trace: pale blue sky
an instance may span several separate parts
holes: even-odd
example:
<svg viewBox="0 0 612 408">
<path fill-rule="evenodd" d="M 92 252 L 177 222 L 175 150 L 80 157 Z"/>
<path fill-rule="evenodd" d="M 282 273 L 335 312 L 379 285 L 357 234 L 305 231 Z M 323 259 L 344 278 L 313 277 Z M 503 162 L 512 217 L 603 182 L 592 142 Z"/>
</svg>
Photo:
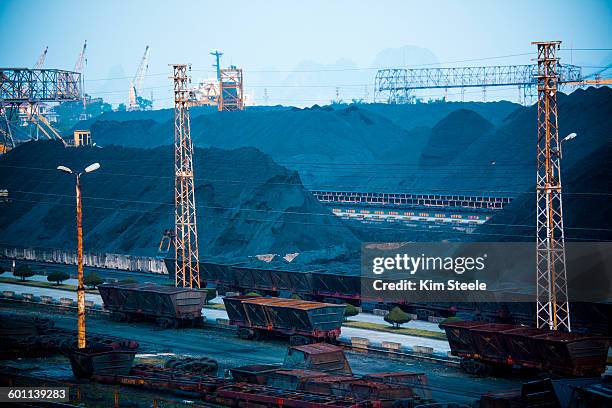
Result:
<svg viewBox="0 0 612 408">
<path fill-rule="evenodd" d="M 207 53 L 216 47 L 224 52 L 223 65 L 236 64 L 245 69 L 245 86 L 255 99 L 262 99 L 264 86 L 271 100 L 276 97 L 287 100 L 285 104 L 310 105 L 310 99 L 329 100 L 335 93 L 335 85 L 353 85 L 352 94 L 370 94 L 365 85 L 373 83 L 375 70 L 362 70 L 352 74 L 321 72 L 299 80 L 289 72 L 262 73 L 257 71 L 293 70 L 297 67 L 323 68 L 372 68 L 380 51 L 409 45 L 429 50 L 435 59 L 442 63 L 453 61 L 532 52 L 531 40 L 563 39 L 565 48 L 612 48 L 612 1 L 587 1 L 328 1 L 233 1 L 231 8 L 220 1 L 56 1 L 0 0 L 0 66 L 33 66 L 43 47 L 50 46 L 45 67 L 72 68 L 84 40 L 88 41 L 87 90 L 116 104 L 127 98 L 127 78 L 133 75 L 146 45 L 151 45 L 151 60 L 145 86 L 159 102 L 158 106 L 169 105 L 168 63 L 192 62 L 194 80 L 212 76 L 212 58 Z M 600 65 L 612 62 L 612 52 L 576 51 L 571 54 L 572 62 L 585 65 Z M 530 56 L 463 63 L 458 65 L 477 65 L 529 63 Z M 326 87 L 288 92 L 272 86 L 297 82 L 308 84 L 323 83 Z M 405 56 L 406 63 L 424 63 L 421 54 Z M 560 54 L 569 63 L 570 51 L 565 51 Z M 350 87 L 339 91 L 349 94 Z"/>
</svg>

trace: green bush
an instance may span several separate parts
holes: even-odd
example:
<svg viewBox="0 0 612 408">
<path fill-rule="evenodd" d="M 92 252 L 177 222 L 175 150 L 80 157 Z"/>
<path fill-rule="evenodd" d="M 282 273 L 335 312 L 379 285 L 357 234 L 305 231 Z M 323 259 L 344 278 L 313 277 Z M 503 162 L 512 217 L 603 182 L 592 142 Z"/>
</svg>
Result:
<svg viewBox="0 0 612 408">
<path fill-rule="evenodd" d="M 299 294 L 295 293 L 294 293 L 289 297 L 292 299 L 298 300 L 302 300 L 302 298 Z"/>
<path fill-rule="evenodd" d="M 245 296 L 250 297 L 259 297 L 262 296 L 258 293 L 254 292 L 250 292 L 245 295 Z"/>
<path fill-rule="evenodd" d="M 137 283 L 137 280 L 136 280 L 132 278 L 125 278 L 120 280 L 119 279 L 118 283 L 123 284 L 132 284 Z"/>
<path fill-rule="evenodd" d="M 399 328 L 403 324 L 407 323 L 411 320 L 410 316 L 398 307 L 394 307 L 384 318 L 385 321 L 393 325 L 394 328 Z"/>
<path fill-rule="evenodd" d="M 95 272 L 91 272 L 84 277 L 84 285 L 94 288 L 103 283 L 104 283 L 104 280 Z"/>
<path fill-rule="evenodd" d="M 62 271 L 55 271 L 50 273 L 47 277 L 47 281 L 51 282 L 55 282 L 56 285 L 60 285 L 60 283 L 70 278 L 70 275 Z"/>
<path fill-rule="evenodd" d="M 19 265 L 21 266 L 17 267 L 14 273 L 14 276 L 21 277 L 21 280 L 24 281 L 29 277 L 33 276 L 36 274 L 26 265 Z"/>
<path fill-rule="evenodd" d="M 446 318 L 440 322 L 439 326 L 442 330 L 442 326 L 446 323 L 451 323 L 464 321 L 460 318 L 455 316 L 451 316 L 451 317 Z"/>
<path fill-rule="evenodd" d="M 355 316 L 359 314 L 359 309 L 353 305 L 351 304 L 347 304 L 345 308 L 345 310 L 344 315 L 345 319 L 349 317 Z"/>
</svg>

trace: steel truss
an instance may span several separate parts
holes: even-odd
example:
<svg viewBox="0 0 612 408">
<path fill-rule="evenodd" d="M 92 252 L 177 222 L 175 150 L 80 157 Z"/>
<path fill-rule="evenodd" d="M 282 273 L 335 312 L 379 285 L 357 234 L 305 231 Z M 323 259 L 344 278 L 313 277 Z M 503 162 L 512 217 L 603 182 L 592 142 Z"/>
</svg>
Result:
<svg viewBox="0 0 612 408">
<path fill-rule="evenodd" d="M 77 72 L 53 69 L 2 68 L 0 68 L 0 100 L 4 103 L 45 102 L 52 102 L 73 101 L 78 100 L 82 97 L 81 80 L 81 74 Z"/>
<path fill-rule="evenodd" d="M 560 79 L 557 69 L 559 66 L 556 52 L 560 44 L 559 40 L 551 42 L 536 42 L 538 55 L 537 87 L 538 97 L 537 109 L 538 114 L 537 161 L 536 190 L 537 196 L 537 240 L 536 244 L 537 260 L 537 327 L 571 331 L 565 260 L 564 237 L 562 205 L 560 158 L 560 144 L 558 132 L 557 101 L 557 86 Z"/>
<path fill-rule="evenodd" d="M 174 94 L 174 133 L 175 155 L 174 159 L 175 179 L 175 235 L 174 239 L 175 247 L 175 285 L 179 287 L 200 288 L 200 278 L 198 258 L 198 243 L 193 168 L 193 145 L 190 133 L 189 98 L 189 81 L 187 73 L 188 66 L 183 64 L 177 64 L 173 66 Z"/>
<path fill-rule="evenodd" d="M 22 104 L 28 104 L 27 112 L 35 112 L 38 103 L 76 101 L 82 99 L 82 89 L 81 74 L 77 72 L 53 69 L 4 68 L 0 68 L 0 154 L 14 148 L 16 143 L 11 127 L 17 120 L 19 109 Z"/>
<path fill-rule="evenodd" d="M 406 103 L 412 101 L 412 91 L 422 89 L 440 89 L 481 87 L 485 93 L 487 87 L 510 86 L 517 86 L 524 97 L 529 95 L 531 89 L 537 85 L 536 77 L 538 70 L 538 65 L 513 65 L 509 66 L 490 66 L 472 67 L 409 69 L 399 68 L 378 70 L 375 79 L 375 91 L 377 100 L 383 98 L 390 103 Z M 582 80 L 581 68 L 573 65 L 558 65 L 559 82 L 577 82 Z"/>
<path fill-rule="evenodd" d="M 218 111 L 227 111 L 244 110 L 243 79 L 242 69 L 232 67 L 230 68 L 220 70 L 219 89 Z"/>
</svg>

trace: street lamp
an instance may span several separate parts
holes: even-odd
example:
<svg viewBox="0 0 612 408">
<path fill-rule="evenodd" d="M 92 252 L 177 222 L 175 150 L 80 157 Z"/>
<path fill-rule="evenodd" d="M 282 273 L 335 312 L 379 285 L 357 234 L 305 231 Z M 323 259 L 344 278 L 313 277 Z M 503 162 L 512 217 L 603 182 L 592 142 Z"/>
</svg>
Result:
<svg viewBox="0 0 612 408">
<path fill-rule="evenodd" d="M 562 147 L 563 143 L 564 143 L 575 138 L 576 138 L 577 134 L 574 132 L 572 132 L 562 139 L 559 144 L 559 156 L 561 160 L 562 158 Z"/>
<path fill-rule="evenodd" d="M 82 204 L 80 186 L 80 178 L 83 172 L 75 173 L 69 167 L 59 165 L 56 170 L 75 175 L 76 185 L 76 211 L 77 233 L 77 268 L 78 276 L 77 299 L 78 321 L 78 348 L 82 349 L 86 347 L 85 328 L 85 298 L 83 278 L 83 253 L 82 220 Z M 90 173 L 100 168 L 100 163 L 93 163 L 84 169 L 84 173 Z"/>
</svg>

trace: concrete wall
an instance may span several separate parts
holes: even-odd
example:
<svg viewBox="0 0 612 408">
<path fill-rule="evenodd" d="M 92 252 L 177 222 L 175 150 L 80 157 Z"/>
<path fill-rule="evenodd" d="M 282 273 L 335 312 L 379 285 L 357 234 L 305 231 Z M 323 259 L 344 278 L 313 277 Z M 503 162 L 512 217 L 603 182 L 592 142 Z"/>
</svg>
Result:
<svg viewBox="0 0 612 408">
<path fill-rule="evenodd" d="M 117 269 L 164 274 L 168 273 L 163 259 L 148 257 L 118 254 L 98 253 L 83 253 L 83 260 L 85 266 L 111 269 Z M 0 247 L 0 257 L 11 259 L 54 263 L 76 265 L 77 261 L 77 256 L 76 251 L 68 251 L 55 249 L 35 248 Z"/>
</svg>

